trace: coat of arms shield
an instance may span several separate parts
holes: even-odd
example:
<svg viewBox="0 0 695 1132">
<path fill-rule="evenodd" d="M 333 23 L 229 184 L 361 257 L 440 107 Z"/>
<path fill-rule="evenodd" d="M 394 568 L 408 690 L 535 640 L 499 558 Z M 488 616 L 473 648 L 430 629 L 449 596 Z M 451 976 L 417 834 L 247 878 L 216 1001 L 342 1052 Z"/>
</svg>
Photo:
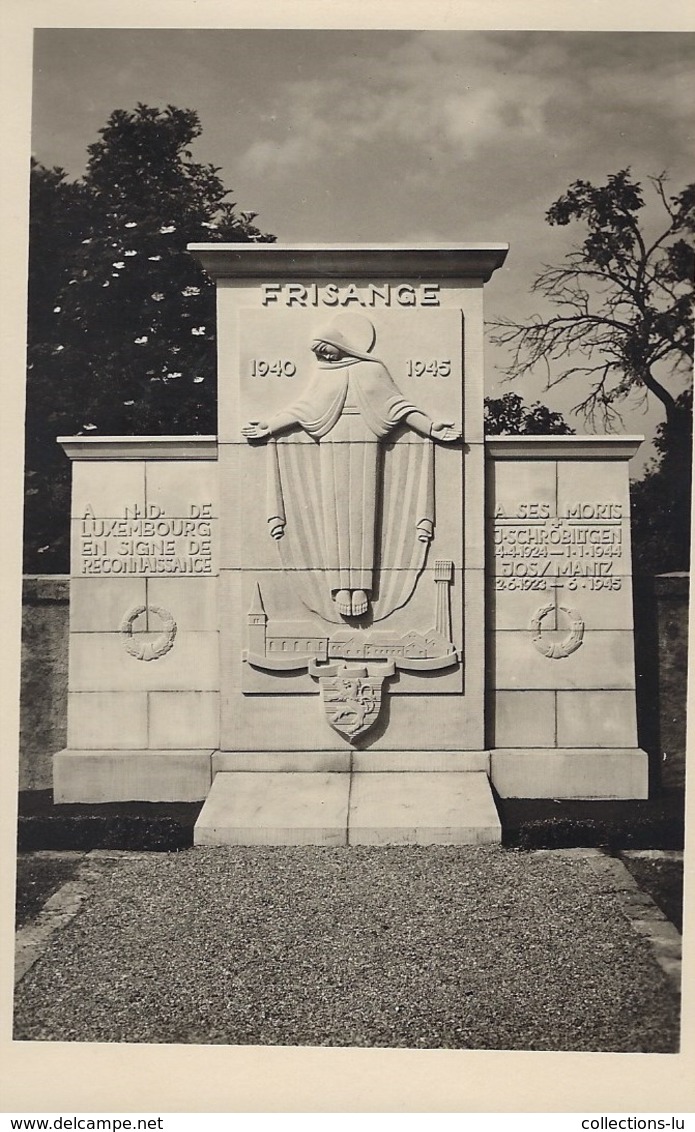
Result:
<svg viewBox="0 0 695 1132">
<path fill-rule="evenodd" d="M 381 708 L 383 681 L 394 672 L 394 664 L 359 666 L 345 664 L 322 667 L 316 666 L 312 673 L 318 676 L 321 700 L 327 723 L 351 742 L 364 733 L 376 722 Z"/>
</svg>

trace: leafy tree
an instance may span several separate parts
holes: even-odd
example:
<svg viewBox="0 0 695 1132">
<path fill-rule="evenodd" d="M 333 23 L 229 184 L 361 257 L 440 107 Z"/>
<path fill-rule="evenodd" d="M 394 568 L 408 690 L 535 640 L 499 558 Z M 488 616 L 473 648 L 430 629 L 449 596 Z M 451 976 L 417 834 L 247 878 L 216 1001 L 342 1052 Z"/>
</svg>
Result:
<svg viewBox="0 0 695 1132">
<path fill-rule="evenodd" d="M 88 229 L 89 197 L 81 185 L 69 183 L 61 169 L 48 170 L 32 160 L 29 245 L 28 328 L 28 359 L 26 413 L 25 514 L 25 568 L 28 572 L 67 569 L 67 527 L 70 492 L 69 465 L 56 443 L 56 435 L 76 430 L 74 424 L 76 406 L 69 372 L 63 372 L 62 344 L 56 334 L 56 325 L 58 297 L 68 280 L 68 265 L 73 251 Z"/>
<path fill-rule="evenodd" d="M 633 567 L 635 573 L 646 574 L 689 570 L 691 522 L 690 501 L 690 488 L 692 461 L 692 422 L 693 400 L 692 390 L 687 390 L 675 400 L 675 410 L 667 420 L 659 426 L 654 442 L 658 455 L 642 480 L 631 484 Z"/>
<path fill-rule="evenodd" d="M 544 405 L 537 402 L 530 406 L 526 406 L 519 394 L 508 392 L 500 398 L 485 398 L 485 406 L 484 427 L 486 435 L 510 435 L 531 434 L 535 435 L 556 434 L 570 434 L 575 431 L 569 426 L 560 413 L 551 410 Z"/>
<path fill-rule="evenodd" d="M 116 110 L 91 146 L 85 176 L 71 184 L 62 169 L 49 170 L 33 162 L 31 183 L 26 465 L 25 570 L 40 572 L 66 570 L 68 563 L 69 466 L 54 438 L 62 434 L 206 433 L 216 431 L 215 296 L 214 286 L 185 249 L 194 241 L 273 241 L 253 224 L 255 213 L 237 212 L 214 166 L 195 162 L 190 147 L 202 130 L 196 112 L 167 106 L 163 111 L 140 104 L 132 111 Z"/>
<path fill-rule="evenodd" d="M 609 425 L 620 419 L 620 408 L 628 398 L 656 397 L 663 405 L 668 423 L 675 429 L 685 424 L 667 384 L 670 378 L 690 376 L 693 347 L 691 308 L 693 289 L 693 234 L 695 230 L 695 184 L 690 184 L 674 197 L 666 195 L 666 174 L 651 179 L 656 197 L 665 215 L 661 232 L 649 238 L 640 226 L 640 212 L 645 204 L 641 185 L 632 180 L 628 169 L 610 176 L 602 187 L 578 179 L 550 208 L 545 217 L 551 225 L 584 224 L 585 233 L 581 246 L 570 252 L 559 266 L 545 266 L 533 285 L 533 292 L 554 304 L 556 312 L 544 315 L 536 314 L 525 323 L 504 319 L 494 323 L 493 341 L 512 349 L 512 360 L 506 372 L 517 377 L 539 368 L 546 369 L 549 386 L 572 377 L 583 378 L 585 392 L 575 408 L 591 421 L 599 418 Z"/>
</svg>

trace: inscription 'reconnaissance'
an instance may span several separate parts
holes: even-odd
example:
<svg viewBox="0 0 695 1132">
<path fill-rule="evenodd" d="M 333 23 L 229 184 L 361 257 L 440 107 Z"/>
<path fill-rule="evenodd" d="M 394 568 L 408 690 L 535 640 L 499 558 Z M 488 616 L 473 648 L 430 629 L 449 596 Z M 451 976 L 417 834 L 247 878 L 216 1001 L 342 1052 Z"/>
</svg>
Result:
<svg viewBox="0 0 695 1132">
<path fill-rule="evenodd" d="M 165 574 L 203 575 L 212 573 L 212 503 L 189 504 L 186 516 L 167 516 L 163 509 L 153 503 L 146 508 L 137 505 L 125 506 L 123 517 L 98 517 L 88 504 L 80 521 L 80 573 L 84 575 L 142 575 L 149 576 Z"/>
</svg>

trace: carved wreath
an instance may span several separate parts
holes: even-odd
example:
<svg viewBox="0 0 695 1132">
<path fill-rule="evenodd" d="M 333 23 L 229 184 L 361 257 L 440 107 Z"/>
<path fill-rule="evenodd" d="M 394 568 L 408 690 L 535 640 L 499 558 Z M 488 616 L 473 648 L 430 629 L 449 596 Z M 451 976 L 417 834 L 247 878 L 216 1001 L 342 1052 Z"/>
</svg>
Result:
<svg viewBox="0 0 695 1132">
<path fill-rule="evenodd" d="M 148 661 L 159 659 L 171 650 L 173 646 L 177 630 L 177 625 L 172 615 L 164 608 L 152 605 L 141 605 L 130 610 L 124 617 L 120 626 L 120 631 L 126 639 L 125 644 L 126 651 L 137 660 Z M 162 623 L 162 629 L 154 639 L 142 640 L 136 638 L 142 634 L 133 635 L 133 626 L 138 617 L 149 610 L 151 614 L 157 615 Z"/>
<path fill-rule="evenodd" d="M 541 622 L 555 607 L 553 602 L 538 609 L 531 620 L 529 627 L 532 634 L 532 641 L 535 647 L 541 654 L 550 659 L 561 659 L 570 655 L 579 648 L 582 643 L 585 625 L 581 616 L 578 612 L 564 605 L 557 607 L 567 615 L 570 621 L 569 633 L 561 641 L 543 641 Z"/>
</svg>

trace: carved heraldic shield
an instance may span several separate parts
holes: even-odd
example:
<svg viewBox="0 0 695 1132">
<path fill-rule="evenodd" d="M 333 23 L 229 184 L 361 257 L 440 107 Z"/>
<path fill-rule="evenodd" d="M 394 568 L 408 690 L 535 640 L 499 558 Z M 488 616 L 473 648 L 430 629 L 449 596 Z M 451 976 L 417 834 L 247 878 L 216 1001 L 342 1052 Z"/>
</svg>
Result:
<svg viewBox="0 0 695 1132">
<path fill-rule="evenodd" d="M 383 683 L 385 679 L 394 674 L 394 664 L 359 666 L 342 664 L 323 667 L 317 666 L 311 667 L 312 675 L 318 676 L 321 700 L 326 718 L 331 727 L 352 741 L 370 729 L 377 720 L 381 708 Z"/>
</svg>

